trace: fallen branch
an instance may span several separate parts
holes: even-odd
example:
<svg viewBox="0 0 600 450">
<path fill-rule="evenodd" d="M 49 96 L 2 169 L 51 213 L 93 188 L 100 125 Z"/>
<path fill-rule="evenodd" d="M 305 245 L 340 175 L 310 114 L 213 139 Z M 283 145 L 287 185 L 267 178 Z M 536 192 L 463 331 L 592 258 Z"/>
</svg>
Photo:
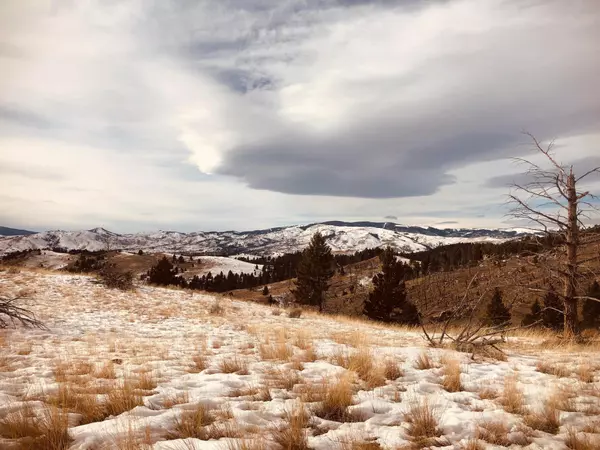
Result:
<svg viewBox="0 0 600 450">
<path fill-rule="evenodd" d="M 25 327 L 46 328 L 43 323 L 36 319 L 33 312 L 29 310 L 16 305 L 15 302 L 25 297 L 19 296 L 11 298 L 0 296 L 0 328 L 6 328 L 11 324 L 14 326 L 18 322 Z"/>
</svg>

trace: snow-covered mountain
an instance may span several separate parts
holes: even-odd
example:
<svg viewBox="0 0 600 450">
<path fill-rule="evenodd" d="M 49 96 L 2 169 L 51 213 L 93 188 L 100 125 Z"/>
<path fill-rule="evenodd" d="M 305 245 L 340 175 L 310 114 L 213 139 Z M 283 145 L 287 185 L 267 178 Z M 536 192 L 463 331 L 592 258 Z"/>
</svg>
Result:
<svg viewBox="0 0 600 450">
<path fill-rule="evenodd" d="M 129 251 L 142 250 L 152 252 L 182 253 L 270 255 L 297 251 L 305 247 L 314 233 L 319 230 L 327 239 L 334 252 L 350 252 L 387 245 L 391 245 L 399 250 L 410 252 L 422 250 L 439 245 L 461 242 L 498 242 L 517 237 L 522 234 L 522 230 L 484 229 L 442 229 L 398 225 L 393 223 L 357 222 L 351 223 L 335 221 L 299 226 L 293 226 L 242 232 L 231 231 L 217 232 L 200 232 L 184 233 L 172 231 L 162 231 L 149 233 L 119 234 L 100 228 L 81 231 L 48 231 L 25 236 L 0 237 L 0 254 L 30 249 L 56 248 L 97 250 L 108 249 L 119 249 Z"/>
</svg>

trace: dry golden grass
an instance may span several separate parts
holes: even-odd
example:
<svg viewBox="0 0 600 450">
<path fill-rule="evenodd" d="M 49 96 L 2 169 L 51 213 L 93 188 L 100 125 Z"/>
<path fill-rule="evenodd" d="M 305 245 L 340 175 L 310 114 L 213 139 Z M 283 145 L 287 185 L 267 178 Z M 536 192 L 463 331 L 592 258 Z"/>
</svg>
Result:
<svg viewBox="0 0 600 450">
<path fill-rule="evenodd" d="M 411 448 L 423 448 L 433 446 L 442 442 L 438 437 L 442 436 L 442 431 L 439 427 L 439 423 L 441 418 L 441 412 L 438 406 L 434 404 L 426 397 L 418 399 L 411 399 L 409 410 L 404 414 L 404 418 L 408 425 L 406 432 L 408 440 L 411 442 Z"/>
<path fill-rule="evenodd" d="M 590 365 L 585 363 L 580 365 L 579 364 L 577 371 L 577 375 L 580 381 L 584 383 L 593 383 L 594 381 L 594 371 Z"/>
<path fill-rule="evenodd" d="M 293 354 L 293 350 L 292 346 L 284 342 L 280 342 L 276 343 L 264 343 L 259 346 L 259 355 L 262 360 L 271 360 L 288 361 L 292 358 Z"/>
<path fill-rule="evenodd" d="M 460 362 L 455 359 L 445 359 L 443 363 L 443 373 L 444 377 L 442 383 L 444 389 L 449 392 L 458 392 L 464 390 L 461 381 L 461 373 Z"/>
<path fill-rule="evenodd" d="M 322 399 L 320 405 L 315 409 L 315 414 L 323 419 L 341 422 L 350 421 L 351 418 L 347 408 L 353 404 L 353 390 L 352 385 L 348 376 L 342 376 L 333 382 L 325 384 Z"/>
<path fill-rule="evenodd" d="M 115 364 L 111 361 L 107 361 L 107 362 L 95 371 L 94 374 L 95 377 L 105 379 L 116 379 Z"/>
<path fill-rule="evenodd" d="M 536 370 L 539 372 L 548 374 L 553 375 L 559 377 L 568 377 L 572 371 L 569 368 L 562 365 L 559 365 L 553 362 L 547 361 L 539 361 L 536 365 Z"/>
<path fill-rule="evenodd" d="M 194 438 L 203 440 L 207 440 L 212 431 L 207 428 L 216 421 L 214 413 L 210 408 L 203 404 L 197 404 L 191 409 L 182 410 L 181 414 L 174 418 L 173 428 L 171 432 L 171 437 L 177 439 Z"/>
<path fill-rule="evenodd" d="M 48 397 L 47 402 L 62 409 L 71 411 L 81 415 L 81 424 L 85 424 L 103 420 L 106 416 L 106 410 L 104 404 L 99 400 L 98 396 L 92 393 L 79 392 L 71 385 L 65 383 L 61 383 L 56 394 Z"/>
<path fill-rule="evenodd" d="M 314 347 L 311 345 L 306 349 L 298 356 L 299 360 L 300 360 L 304 362 L 313 362 L 317 360 L 318 359 L 318 355 Z"/>
<path fill-rule="evenodd" d="M 367 336 L 363 332 L 356 330 L 349 332 L 336 332 L 331 334 L 331 339 L 335 342 L 342 344 L 351 346 L 357 348 L 367 346 L 369 345 L 369 341 Z"/>
<path fill-rule="evenodd" d="M 16 352 L 17 355 L 23 356 L 31 354 L 33 349 L 33 343 L 31 342 L 25 342 L 19 346 Z"/>
<path fill-rule="evenodd" d="M 524 424 L 536 430 L 537 430 L 552 434 L 557 434 L 560 427 L 560 410 L 556 408 L 556 403 L 550 399 L 543 403 L 543 405 L 541 409 L 525 415 L 524 420 Z"/>
<path fill-rule="evenodd" d="M 423 351 L 422 353 L 418 355 L 414 362 L 413 366 L 415 369 L 422 370 L 426 370 L 431 369 L 435 367 L 430 355 L 428 352 Z"/>
<path fill-rule="evenodd" d="M 503 392 L 500 398 L 499 402 L 503 407 L 505 411 L 514 414 L 522 414 L 524 410 L 524 396 L 522 390 L 518 388 L 516 375 L 506 376 Z"/>
<path fill-rule="evenodd" d="M 181 391 L 174 394 L 170 395 L 162 400 L 161 404 L 163 408 L 167 409 L 171 409 L 172 407 L 177 405 L 189 403 L 189 395 L 188 391 Z"/>
<path fill-rule="evenodd" d="M 404 376 L 404 372 L 400 366 L 397 362 L 391 359 L 387 359 L 383 362 L 384 366 L 383 374 L 385 378 L 392 381 Z"/>
<path fill-rule="evenodd" d="M 264 450 L 268 448 L 265 438 L 259 436 L 259 437 L 239 439 L 235 440 L 231 440 L 227 442 L 227 450 Z"/>
<path fill-rule="evenodd" d="M 302 403 L 294 405 L 293 409 L 286 411 L 284 423 L 273 430 L 271 434 L 273 440 L 281 449 L 290 450 L 309 450 L 306 429 L 309 423 L 310 416 Z"/>
<path fill-rule="evenodd" d="M 225 357 L 221 360 L 218 365 L 218 369 L 223 373 L 236 373 L 241 375 L 248 374 L 248 364 L 245 359 L 241 358 L 237 355 Z"/>
<path fill-rule="evenodd" d="M 301 384 L 303 380 L 300 375 L 296 370 L 284 368 L 273 368 L 266 371 L 266 385 L 270 388 L 275 388 L 292 390 L 296 384 Z"/>
<path fill-rule="evenodd" d="M 25 405 L 22 409 L 9 414 L 0 421 L 0 436 L 10 439 L 20 439 L 14 448 L 18 450 L 66 450 L 72 440 L 68 431 L 68 416 L 67 412 L 55 407 L 46 407 L 37 415 L 29 405 Z"/>
<path fill-rule="evenodd" d="M 381 386 L 385 384 L 385 375 L 384 377 L 385 367 L 383 364 L 376 364 L 373 353 L 368 347 L 361 347 L 356 350 L 351 352 L 340 349 L 332 356 L 331 361 L 334 364 L 347 369 L 356 373 L 360 379 L 366 382 L 369 388 Z"/>
<path fill-rule="evenodd" d="M 201 372 L 207 368 L 209 363 L 208 364 L 208 360 L 204 355 L 200 354 L 196 354 L 192 356 L 192 364 L 188 371 L 192 373 L 197 373 Z"/>
<path fill-rule="evenodd" d="M 131 381 L 127 379 L 124 379 L 111 389 L 106 396 L 105 407 L 108 415 L 115 416 L 119 415 L 134 408 L 134 407 L 143 405 L 142 396 L 137 393 L 135 384 Z"/>
<path fill-rule="evenodd" d="M 313 346 L 313 340 L 311 334 L 307 330 L 302 329 L 297 331 L 292 342 L 293 345 L 303 350 L 307 350 Z"/>
<path fill-rule="evenodd" d="M 152 446 L 151 431 L 149 427 L 146 426 L 143 433 L 137 433 L 129 422 L 128 427 L 125 432 L 114 439 L 114 443 L 119 450 L 151 450 Z"/>
<path fill-rule="evenodd" d="M 157 386 L 157 380 L 152 372 L 140 372 L 135 381 L 136 387 L 143 390 L 154 390 Z"/>
<path fill-rule="evenodd" d="M 589 436 L 579 432 L 571 427 L 567 429 L 567 435 L 565 439 L 565 444 L 568 449 L 575 450 L 597 450 L 600 446 L 600 440 L 596 439 L 593 439 Z"/>
<path fill-rule="evenodd" d="M 497 390 L 493 388 L 486 386 L 482 386 L 477 393 L 480 399 L 485 400 L 485 399 L 492 400 L 498 398 L 499 394 Z"/>
<path fill-rule="evenodd" d="M 479 439 L 475 438 L 470 438 L 470 439 L 461 445 L 460 450 L 485 450 L 485 446 Z"/>
<path fill-rule="evenodd" d="M 488 443 L 495 445 L 508 446 L 512 444 L 508 437 L 510 430 L 507 424 L 501 421 L 483 421 L 478 424 L 478 430 L 477 434 L 478 438 L 483 440 Z"/>
</svg>

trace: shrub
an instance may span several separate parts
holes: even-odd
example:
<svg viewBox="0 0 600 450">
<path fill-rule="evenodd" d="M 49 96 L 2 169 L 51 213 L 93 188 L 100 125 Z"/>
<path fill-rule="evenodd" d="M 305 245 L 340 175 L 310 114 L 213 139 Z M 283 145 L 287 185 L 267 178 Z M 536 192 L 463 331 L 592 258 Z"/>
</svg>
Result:
<svg viewBox="0 0 600 450">
<path fill-rule="evenodd" d="M 291 310 L 290 310 L 288 314 L 288 317 L 293 318 L 300 318 L 303 312 L 301 308 L 295 308 Z"/>
<path fill-rule="evenodd" d="M 133 273 L 129 271 L 121 271 L 112 266 L 105 265 L 99 273 L 99 277 L 102 284 L 108 288 L 123 290 L 123 291 L 132 290 L 134 286 L 133 281 Z"/>
</svg>

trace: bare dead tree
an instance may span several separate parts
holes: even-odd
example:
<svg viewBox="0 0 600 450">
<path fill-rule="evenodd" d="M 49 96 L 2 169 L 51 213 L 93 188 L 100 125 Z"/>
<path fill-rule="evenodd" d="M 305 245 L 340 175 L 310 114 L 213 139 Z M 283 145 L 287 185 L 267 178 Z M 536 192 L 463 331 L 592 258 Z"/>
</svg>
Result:
<svg viewBox="0 0 600 450">
<path fill-rule="evenodd" d="M 582 291 L 579 283 L 582 278 L 583 261 L 579 258 L 579 251 L 582 245 L 596 241 L 599 237 L 581 234 L 587 229 L 584 219 L 591 219 L 591 215 L 599 210 L 591 201 L 597 198 L 589 191 L 580 189 L 582 182 L 589 176 L 600 173 L 600 167 L 591 168 L 581 175 L 576 175 L 572 165 L 565 165 L 556 160 L 552 142 L 545 147 L 530 133 L 524 133 L 532 140 L 535 152 L 543 157 L 549 168 L 545 168 L 527 159 L 518 158 L 514 160 L 526 166 L 526 181 L 520 184 L 514 183 L 508 199 L 513 206 L 510 214 L 513 218 L 524 221 L 540 232 L 559 237 L 561 251 L 556 255 L 557 263 L 548 268 L 554 278 L 560 280 L 564 287 L 562 294 L 564 305 L 564 337 L 571 338 L 578 334 L 577 307 L 579 297 L 577 293 Z"/>
<path fill-rule="evenodd" d="M 35 317 L 34 313 L 29 310 L 16 305 L 16 302 L 25 297 L 19 296 L 9 298 L 11 297 L 0 296 L 0 328 L 7 328 L 9 325 L 19 323 L 26 327 L 31 327 L 44 328 L 44 325 Z"/>
</svg>

